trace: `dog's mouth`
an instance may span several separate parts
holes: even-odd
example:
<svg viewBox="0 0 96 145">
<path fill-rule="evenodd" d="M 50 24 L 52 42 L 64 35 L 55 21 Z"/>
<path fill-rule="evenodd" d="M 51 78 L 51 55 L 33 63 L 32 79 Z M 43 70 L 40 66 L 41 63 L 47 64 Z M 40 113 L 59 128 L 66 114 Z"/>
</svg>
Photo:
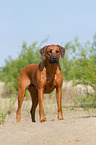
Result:
<svg viewBox="0 0 96 145">
<path fill-rule="evenodd" d="M 56 56 L 52 56 L 49 61 L 50 64 L 54 63 L 58 63 L 58 57 Z"/>
</svg>

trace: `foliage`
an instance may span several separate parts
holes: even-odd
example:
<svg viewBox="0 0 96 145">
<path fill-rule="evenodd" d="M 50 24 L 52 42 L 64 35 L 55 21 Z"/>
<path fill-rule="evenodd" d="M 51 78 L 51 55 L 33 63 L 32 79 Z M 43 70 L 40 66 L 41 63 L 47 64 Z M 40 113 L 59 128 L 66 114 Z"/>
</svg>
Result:
<svg viewBox="0 0 96 145">
<path fill-rule="evenodd" d="M 6 113 L 0 112 L 0 125 L 5 123 Z"/>
<path fill-rule="evenodd" d="M 68 42 L 65 46 L 66 50 L 65 57 L 64 59 L 60 59 L 60 63 L 63 75 L 63 79 L 67 81 L 72 80 L 75 82 L 75 86 L 77 84 L 82 84 L 86 86 L 89 85 L 91 86 L 94 92 L 94 94 L 91 94 L 86 93 L 86 95 L 87 99 L 89 95 L 90 95 L 92 99 L 92 103 L 94 103 L 96 99 L 95 100 L 96 96 L 96 33 L 93 37 L 93 42 L 80 43 L 77 37 L 72 41 Z M 10 94 L 11 92 L 16 93 L 18 90 L 18 78 L 19 74 L 23 67 L 24 67 L 29 64 L 39 63 L 41 61 L 41 57 L 39 53 L 39 50 L 44 42 L 47 42 L 43 40 L 39 46 L 37 44 L 39 43 L 35 42 L 29 46 L 26 45 L 28 44 L 24 42 L 23 45 L 22 50 L 16 60 L 14 60 L 10 57 L 6 60 L 6 64 L 0 72 L 0 80 L 6 82 L 6 88 Z"/>
<path fill-rule="evenodd" d="M 65 75 L 63 76 L 66 76 L 67 80 L 72 80 L 74 81 L 74 85 L 80 84 L 84 85 L 87 89 L 86 90 L 86 96 L 83 98 L 81 98 L 81 106 L 85 107 L 83 106 L 85 105 L 92 107 L 96 107 L 96 33 L 93 38 L 93 42 L 91 44 L 89 41 L 83 44 L 80 44 L 77 38 L 74 39 L 74 43 L 70 42 L 71 43 L 67 43 L 66 48 L 69 52 L 70 51 L 71 56 L 68 61 L 68 62 L 65 66 L 69 64 L 71 66 L 65 67 L 68 68 L 68 72 L 66 68 L 65 70 L 67 74 L 67 76 Z M 93 90 L 93 91 L 89 93 L 87 86 L 91 86 Z M 70 57 L 69 53 L 68 54 Z M 69 75 L 68 73 L 69 71 Z M 70 77 L 71 75 L 71 79 Z"/>
<path fill-rule="evenodd" d="M 8 97 L 3 99 L 2 97 L 0 100 L 0 125 L 4 124 L 5 122 L 6 116 L 11 114 L 15 109 L 16 112 L 15 106 L 17 99 L 18 98 L 11 96 L 13 97 Z"/>
<path fill-rule="evenodd" d="M 6 84 L 6 88 L 8 91 L 10 95 L 11 92 L 16 93 L 16 92 L 18 89 L 18 77 L 22 68 L 29 64 L 34 63 L 39 63 L 41 59 L 40 55 L 39 54 L 39 47 L 37 47 L 37 42 L 34 42 L 33 44 L 28 47 L 27 48 L 27 43 L 23 43 L 23 47 L 21 52 L 16 60 L 13 60 L 10 56 L 8 60 L 6 60 L 6 66 L 4 67 L 3 68 L 1 75 L 3 79 L 4 82 L 5 80 Z"/>
</svg>

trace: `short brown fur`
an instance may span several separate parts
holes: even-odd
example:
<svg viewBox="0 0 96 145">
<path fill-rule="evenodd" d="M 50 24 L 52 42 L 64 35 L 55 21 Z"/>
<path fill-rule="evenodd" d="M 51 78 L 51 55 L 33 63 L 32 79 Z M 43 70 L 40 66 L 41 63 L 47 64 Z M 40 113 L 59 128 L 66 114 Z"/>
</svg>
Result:
<svg viewBox="0 0 96 145">
<path fill-rule="evenodd" d="M 43 93 L 47 94 L 51 93 L 56 87 L 56 93 L 58 109 L 58 118 L 59 120 L 63 120 L 62 109 L 61 101 L 62 97 L 62 86 L 63 78 L 61 70 L 59 63 L 59 60 L 60 54 L 63 59 L 65 52 L 65 48 L 58 45 L 48 45 L 50 46 L 46 46 L 41 49 L 40 48 L 40 53 L 43 59 L 40 63 L 41 64 L 31 64 L 24 67 L 21 72 L 18 79 L 18 88 L 19 92 L 18 101 L 17 118 L 17 122 L 21 121 L 20 120 L 21 110 L 22 102 L 27 88 L 28 89 L 31 95 L 32 101 L 32 107 L 30 112 L 31 114 L 32 121 L 35 122 L 35 110 L 39 102 L 39 108 L 40 122 L 42 122 L 46 121 L 44 114 L 43 103 Z"/>
</svg>

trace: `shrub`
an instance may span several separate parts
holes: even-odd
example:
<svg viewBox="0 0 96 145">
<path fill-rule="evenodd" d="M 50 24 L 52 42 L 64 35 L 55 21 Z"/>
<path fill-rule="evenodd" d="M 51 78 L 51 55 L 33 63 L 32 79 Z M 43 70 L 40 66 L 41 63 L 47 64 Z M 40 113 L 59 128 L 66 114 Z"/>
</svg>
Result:
<svg viewBox="0 0 96 145">
<path fill-rule="evenodd" d="M 89 85 L 93 88 L 94 92 L 94 94 L 95 95 L 86 93 L 87 98 L 90 95 L 92 99 L 90 102 L 94 103 L 96 99 L 95 100 L 96 96 L 96 33 L 93 38 L 93 42 L 91 44 L 89 41 L 85 43 L 80 43 L 78 39 L 79 38 L 76 38 L 72 41 L 68 42 L 65 46 L 66 50 L 65 57 L 64 59 L 60 59 L 60 62 L 63 75 L 63 79 L 67 81 L 72 80 L 73 80 L 75 85 L 78 84 Z M 18 84 L 17 86 L 18 78 L 19 74 L 23 67 L 30 64 L 38 63 L 41 61 L 41 57 L 39 53 L 39 49 L 42 45 L 43 43 L 43 41 L 39 47 L 35 41 L 32 45 L 28 46 L 27 47 L 27 43 L 23 43 L 22 51 L 20 53 L 17 59 L 13 60 L 10 56 L 6 61 L 6 64 L 0 72 L 0 77 L 2 81 L 6 82 L 6 89 L 7 89 L 9 93 L 16 93 L 18 90 Z"/>
</svg>

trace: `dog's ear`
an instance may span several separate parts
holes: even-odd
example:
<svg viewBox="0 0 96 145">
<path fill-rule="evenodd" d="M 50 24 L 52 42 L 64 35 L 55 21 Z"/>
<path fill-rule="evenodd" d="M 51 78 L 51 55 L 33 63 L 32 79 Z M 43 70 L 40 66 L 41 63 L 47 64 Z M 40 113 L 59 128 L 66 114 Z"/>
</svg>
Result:
<svg viewBox="0 0 96 145">
<path fill-rule="evenodd" d="M 65 48 L 59 45 L 57 45 L 61 51 L 61 57 L 64 58 L 65 52 Z"/>
<path fill-rule="evenodd" d="M 44 60 L 46 57 L 46 48 L 49 46 L 44 46 L 46 47 L 41 48 L 39 51 L 41 55 L 41 56 Z"/>
</svg>

